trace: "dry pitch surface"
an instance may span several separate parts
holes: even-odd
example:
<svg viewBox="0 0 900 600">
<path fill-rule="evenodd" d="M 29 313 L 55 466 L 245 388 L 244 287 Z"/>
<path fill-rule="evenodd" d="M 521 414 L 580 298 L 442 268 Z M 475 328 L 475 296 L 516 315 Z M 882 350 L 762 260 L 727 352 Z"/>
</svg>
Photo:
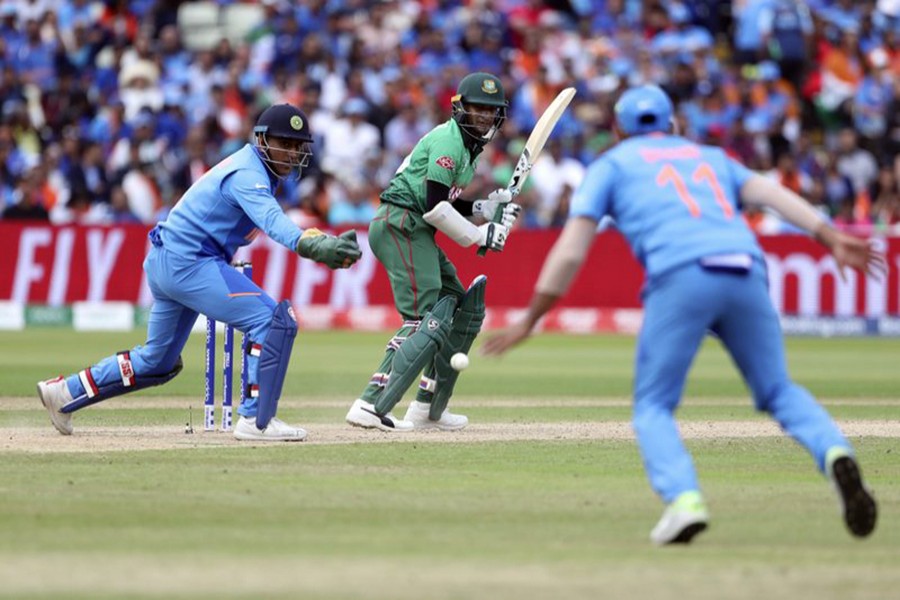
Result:
<svg viewBox="0 0 900 600">
<path fill-rule="evenodd" d="M 62 436 L 47 422 L 46 427 L 18 426 L 2 418 L 3 410 L 40 409 L 36 399 L 0 397 L 0 452 L 39 453 L 133 451 L 255 445 L 248 442 L 239 442 L 226 432 L 202 432 L 202 414 L 198 408 L 193 409 L 194 434 L 186 434 L 183 426 L 80 426 L 76 414 L 74 436 Z M 402 442 L 469 443 L 505 441 L 574 441 L 595 439 L 622 440 L 635 439 L 629 421 L 551 422 L 471 423 L 465 430 L 454 432 L 431 431 L 403 433 L 392 433 L 355 428 L 341 422 L 301 424 L 309 431 L 309 437 L 303 444 L 341 444 Z M 682 420 L 679 426 L 685 439 L 711 439 L 769 437 L 784 435 L 772 420 Z M 629 406 L 626 399 L 597 401 L 548 398 L 544 400 L 530 399 L 527 403 L 505 400 L 466 400 L 465 407 L 485 406 L 510 408 L 512 413 L 517 406 L 596 406 L 600 407 Z M 900 420 L 842 420 L 837 423 L 848 437 L 870 436 L 900 438 Z M 86 410 L 166 408 L 183 409 L 187 420 L 187 406 L 193 404 L 189 398 L 141 398 L 128 401 L 119 400 Z M 285 404 L 293 408 L 340 408 L 344 405 L 332 400 L 288 400 Z M 726 403 L 749 408 L 748 400 L 698 400 L 691 403 Z M 866 404 L 898 404 L 892 401 L 867 400 Z"/>
</svg>

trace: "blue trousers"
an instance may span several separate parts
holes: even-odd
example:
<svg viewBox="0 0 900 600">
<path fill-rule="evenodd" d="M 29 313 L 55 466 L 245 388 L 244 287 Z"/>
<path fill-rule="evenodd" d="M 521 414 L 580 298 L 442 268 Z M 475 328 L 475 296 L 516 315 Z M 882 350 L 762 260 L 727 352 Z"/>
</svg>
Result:
<svg viewBox="0 0 900 600">
<path fill-rule="evenodd" d="M 688 370 L 706 333 L 711 330 L 723 343 L 750 389 L 757 409 L 769 413 L 787 433 L 808 450 L 822 472 L 827 451 L 834 446 L 851 447 L 828 414 L 807 390 L 791 381 L 787 372 L 782 335 L 778 316 L 768 296 L 765 267 L 755 263 L 749 273 L 740 274 L 707 270 L 695 263 L 674 270 L 649 283 L 644 293 L 644 320 L 638 342 L 635 371 L 633 424 L 646 472 L 653 490 L 668 504 L 684 491 L 700 490 L 692 459 L 680 437 L 674 415 L 680 402 Z"/>
<path fill-rule="evenodd" d="M 277 303 L 253 282 L 220 258 L 187 259 L 174 254 L 161 247 L 153 246 L 143 264 L 149 287 L 154 299 L 149 318 L 146 343 L 130 350 L 131 365 L 135 376 L 161 376 L 172 371 L 185 345 L 198 314 L 226 323 L 247 334 L 253 343 L 263 343 L 268 332 Z M 123 377 L 117 356 L 112 355 L 89 367 L 87 376 L 80 372 L 66 378 L 70 393 L 77 399 L 85 393 L 85 380 L 101 389 L 121 384 Z M 248 397 L 239 409 L 239 414 L 249 417 L 256 416 L 258 399 Z M 258 357 L 248 356 L 248 382 L 253 385 L 257 384 Z M 123 387 L 119 394 L 129 390 Z"/>
</svg>

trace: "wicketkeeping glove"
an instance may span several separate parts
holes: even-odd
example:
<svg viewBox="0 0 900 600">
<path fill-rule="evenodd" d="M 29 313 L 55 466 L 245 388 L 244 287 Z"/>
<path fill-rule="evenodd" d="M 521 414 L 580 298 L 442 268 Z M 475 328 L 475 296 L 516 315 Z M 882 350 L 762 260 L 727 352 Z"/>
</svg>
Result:
<svg viewBox="0 0 900 600">
<path fill-rule="evenodd" d="M 481 237 L 478 245 L 492 251 L 499 252 L 503 250 L 509 231 L 507 227 L 498 223 L 487 223 L 478 227 Z"/>
<path fill-rule="evenodd" d="M 357 243 L 355 230 L 349 230 L 337 236 L 328 235 L 315 228 L 306 229 L 298 242 L 296 251 L 302 257 L 310 259 L 323 264 L 332 269 L 347 268 L 353 265 L 361 256 L 361 251 Z"/>
</svg>

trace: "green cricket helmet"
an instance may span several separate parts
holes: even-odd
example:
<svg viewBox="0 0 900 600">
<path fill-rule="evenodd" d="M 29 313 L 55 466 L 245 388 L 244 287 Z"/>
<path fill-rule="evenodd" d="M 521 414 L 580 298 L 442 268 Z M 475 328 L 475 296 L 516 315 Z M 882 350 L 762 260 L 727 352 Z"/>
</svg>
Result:
<svg viewBox="0 0 900 600">
<path fill-rule="evenodd" d="M 264 163 L 274 172 L 272 165 L 276 164 L 291 167 L 298 170 L 298 179 L 302 168 L 308 165 L 311 154 L 310 144 L 314 143 L 307 116 L 299 109 L 289 104 L 279 104 L 268 107 L 259 117 L 253 131 L 256 135 L 256 146 Z M 295 149 L 282 149 L 289 156 L 289 162 L 279 161 L 271 159 L 269 139 L 275 138 L 302 143 Z"/>
<path fill-rule="evenodd" d="M 502 125 L 506 117 L 508 102 L 500 79 L 493 75 L 481 72 L 466 75 L 459 83 L 456 94 L 451 98 L 452 118 L 456 121 L 466 137 L 481 147 L 491 140 Z M 476 116 L 466 108 L 471 105 L 487 106 L 495 108 L 493 123 L 489 129 L 484 134 L 476 123 Z"/>
</svg>

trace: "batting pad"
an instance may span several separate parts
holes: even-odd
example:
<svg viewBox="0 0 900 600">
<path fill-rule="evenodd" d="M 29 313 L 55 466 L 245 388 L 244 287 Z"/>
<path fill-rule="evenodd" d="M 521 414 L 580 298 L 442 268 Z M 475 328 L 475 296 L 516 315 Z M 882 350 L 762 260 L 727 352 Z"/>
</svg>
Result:
<svg viewBox="0 0 900 600">
<path fill-rule="evenodd" d="M 258 370 L 259 402 L 256 420 L 256 425 L 259 430 L 264 430 L 276 413 L 294 341 L 298 328 L 290 303 L 286 300 L 277 305 L 273 314 L 272 321 L 260 354 Z"/>
<path fill-rule="evenodd" d="M 447 344 L 436 354 L 433 367 L 436 383 L 435 390 L 432 398 L 429 416 L 430 420 L 438 420 L 446 408 L 460 373 L 450 366 L 450 358 L 457 352 L 468 354 L 475 339 L 480 332 L 485 315 L 485 291 L 487 279 L 485 275 L 479 275 L 471 284 L 459 303 L 459 307 L 453 318 Z"/>
<path fill-rule="evenodd" d="M 383 415 L 388 414 L 400 400 L 425 367 L 431 363 L 436 353 L 446 345 L 453 313 L 456 307 L 457 300 L 455 296 L 444 296 L 422 320 L 419 328 L 404 341 L 395 352 L 392 362 L 390 378 L 386 387 L 375 403 L 376 413 Z"/>
</svg>

